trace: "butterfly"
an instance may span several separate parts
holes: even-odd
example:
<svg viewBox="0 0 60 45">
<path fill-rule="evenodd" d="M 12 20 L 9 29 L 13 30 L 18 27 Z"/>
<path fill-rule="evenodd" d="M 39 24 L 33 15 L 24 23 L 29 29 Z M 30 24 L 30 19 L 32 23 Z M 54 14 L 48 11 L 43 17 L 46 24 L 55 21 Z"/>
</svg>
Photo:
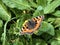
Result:
<svg viewBox="0 0 60 45">
<path fill-rule="evenodd" d="M 25 21 L 22 28 L 20 32 L 20 34 L 24 35 L 25 34 L 33 34 L 33 32 L 37 31 L 40 26 L 41 26 L 41 22 L 42 22 L 44 18 L 44 14 L 43 16 L 38 16 L 31 19 Z"/>
</svg>

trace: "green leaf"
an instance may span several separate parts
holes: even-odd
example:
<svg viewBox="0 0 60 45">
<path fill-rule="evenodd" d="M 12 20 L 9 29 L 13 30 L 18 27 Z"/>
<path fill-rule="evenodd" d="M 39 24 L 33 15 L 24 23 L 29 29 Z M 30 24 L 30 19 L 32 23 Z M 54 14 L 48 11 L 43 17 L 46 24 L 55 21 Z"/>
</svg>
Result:
<svg viewBox="0 0 60 45">
<path fill-rule="evenodd" d="M 55 40 L 51 42 L 51 45 L 60 45 L 60 40 Z"/>
<path fill-rule="evenodd" d="M 43 10 L 42 6 L 39 6 L 38 5 L 37 10 L 35 10 L 34 14 L 33 12 L 33 17 L 34 17 L 38 16 L 43 15 Z"/>
<path fill-rule="evenodd" d="M 50 39 L 48 42 L 52 45 L 60 45 L 60 40 L 57 40 L 55 36 L 54 38 Z M 58 33 L 58 32 L 57 31 L 57 33 Z"/>
<path fill-rule="evenodd" d="M 51 0 L 46 0 L 48 1 L 47 4 L 48 5 L 53 1 Z"/>
<path fill-rule="evenodd" d="M 60 17 L 60 10 L 58 10 L 52 14 L 55 15 L 53 16 Z"/>
<path fill-rule="evenodd" d="M 29 5 L 27 0 L 2 0 L 8 7 L 13 8 L 22 9 L 20 10 L 27 9 L 32 9 Z"/>
<path fill-rule="evenodd" d="M 43 7 L 45 7 L 47 3 L 47 0 L 36 0 L 37 4 Z"/>
<path fill-rule="evenodd" d="M 55 27 L 56 29 L 56 27 L 60 27 L 60 18 L 56 18 L 54 23 Z"/>
<path fill-rule="evenodd" d="M 53 12 L 55 9 L 56 8 L 60 5 L 60 0 L 54 0 L 51 4 L 47 5 L 44 10 L 44 14 L 47 14 Z"/>
<path fill-rule="evenodd" d="M 56 18 L 48 18 L 47 22 L 52 23 L 54 23 L 55 19 Z"/>
<path fill-rule="evenodd" d="M 0 18 L 3 18 L 1 19 L 8 21 L 6 20 L 10 20 L 11 16 L 7 11 L 5 6 L 0 4 Z"/>
<path fill-rule="evenodd" d="M 39 30 L 45 32 L 49 30 L 48 23 L 44 21 L 43 21 L 41 25 Z"/>
<path fill-rule="evenodd" d="M 33 39 L 33 45 L 47 45 L 47 44 L 44 40 L 38 39 Z"/>
<path fill-rule="evenodd" d="M 55 20 L 55 24 L 60 24 L 60 18 L 56 18 Z"/>
<path fill-rule="evenodd" d="M 56 30 L 56 35 L 55 35 L 57 40 L 60 40 L 60 30 Z"/>
<path fill-rule="evenodd" d="M 48 25 L 49 27 L 49 31 L 48 29 L 47 33 L 53 36 L 55 35 L 54 27 L 49 23 Z"/>
<path fill-rule="evenodd" d="M 29 2 L 30 6 L 31 6 L 35 8 L 39 7 L 38 6 L 36 3 L 30 0 L 29 0 L 30 4 Z"/>
<path fill-rule="evenodd" d="M 15 42 L 12 44 L 15 45 L 23 45 L 23 42 L 21 42 L 20 43 L 19 38 L 15 39 Z"/>
<path fill-rule="evenodd" d="M 1 19 L 0 21 L 0 27 L 4 26 L 3 25 L 3 21 Z"/>
</svg>

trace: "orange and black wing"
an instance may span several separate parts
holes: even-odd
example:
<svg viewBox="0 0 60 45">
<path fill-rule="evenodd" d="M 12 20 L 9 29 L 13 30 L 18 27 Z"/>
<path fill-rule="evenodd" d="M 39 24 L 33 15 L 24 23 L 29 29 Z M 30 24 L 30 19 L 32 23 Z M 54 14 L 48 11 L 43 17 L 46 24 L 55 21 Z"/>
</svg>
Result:
<svg viewBox="0 0 60 45">
<path fill-rule="evenodd" d="M 32 18 L 32 19 L 27 21 L 22 28 L 21 33 L 22 34 L 26 34 L 26 33 L 30 34 L 37 30 L 41 24 L 42 21 L 44 17 L 42 16 L 37 16 L 39 17 Z"/>
</svg>

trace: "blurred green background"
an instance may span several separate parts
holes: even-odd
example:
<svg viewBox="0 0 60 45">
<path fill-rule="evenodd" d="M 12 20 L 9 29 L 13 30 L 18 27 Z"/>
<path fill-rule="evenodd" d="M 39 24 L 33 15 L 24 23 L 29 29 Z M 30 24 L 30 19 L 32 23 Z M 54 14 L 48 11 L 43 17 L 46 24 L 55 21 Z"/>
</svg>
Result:
<svg viewBox="0 0 60 45">
<path fill-rule="evenodd" d="M 60 0 L 0 0 L 0 45 L 60 45 Z M 40 28 L 36 31 L 38 32 L 35 32 L 31 35 L 27 34 L 23 35 L 20 35 L 20 31 L 22 27 L 22 26 L 26 19 L 27 20 L 38 16 L 42 16 L 43 14 L 45 16 L 43 21 L 42 22 Z"/>
</svg>

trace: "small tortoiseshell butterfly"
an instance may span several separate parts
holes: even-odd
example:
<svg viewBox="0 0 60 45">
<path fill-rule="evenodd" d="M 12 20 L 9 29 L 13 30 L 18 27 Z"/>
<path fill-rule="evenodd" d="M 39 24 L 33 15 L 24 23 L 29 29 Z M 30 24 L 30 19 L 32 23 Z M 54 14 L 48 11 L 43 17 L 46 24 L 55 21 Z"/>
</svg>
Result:
<svg viewBox="0 0 60 45">
<path fill-rule="evenodd" d="M 20 34 L 24 35 L 22 34 L 28 34 L 26 33 L 31 34 L 39 28 L 44 17 L 45 16 L 39 16 L 34 18 L 33 18 L 26 21 L 24 23 L 20 33 Z"/>
</svg>

